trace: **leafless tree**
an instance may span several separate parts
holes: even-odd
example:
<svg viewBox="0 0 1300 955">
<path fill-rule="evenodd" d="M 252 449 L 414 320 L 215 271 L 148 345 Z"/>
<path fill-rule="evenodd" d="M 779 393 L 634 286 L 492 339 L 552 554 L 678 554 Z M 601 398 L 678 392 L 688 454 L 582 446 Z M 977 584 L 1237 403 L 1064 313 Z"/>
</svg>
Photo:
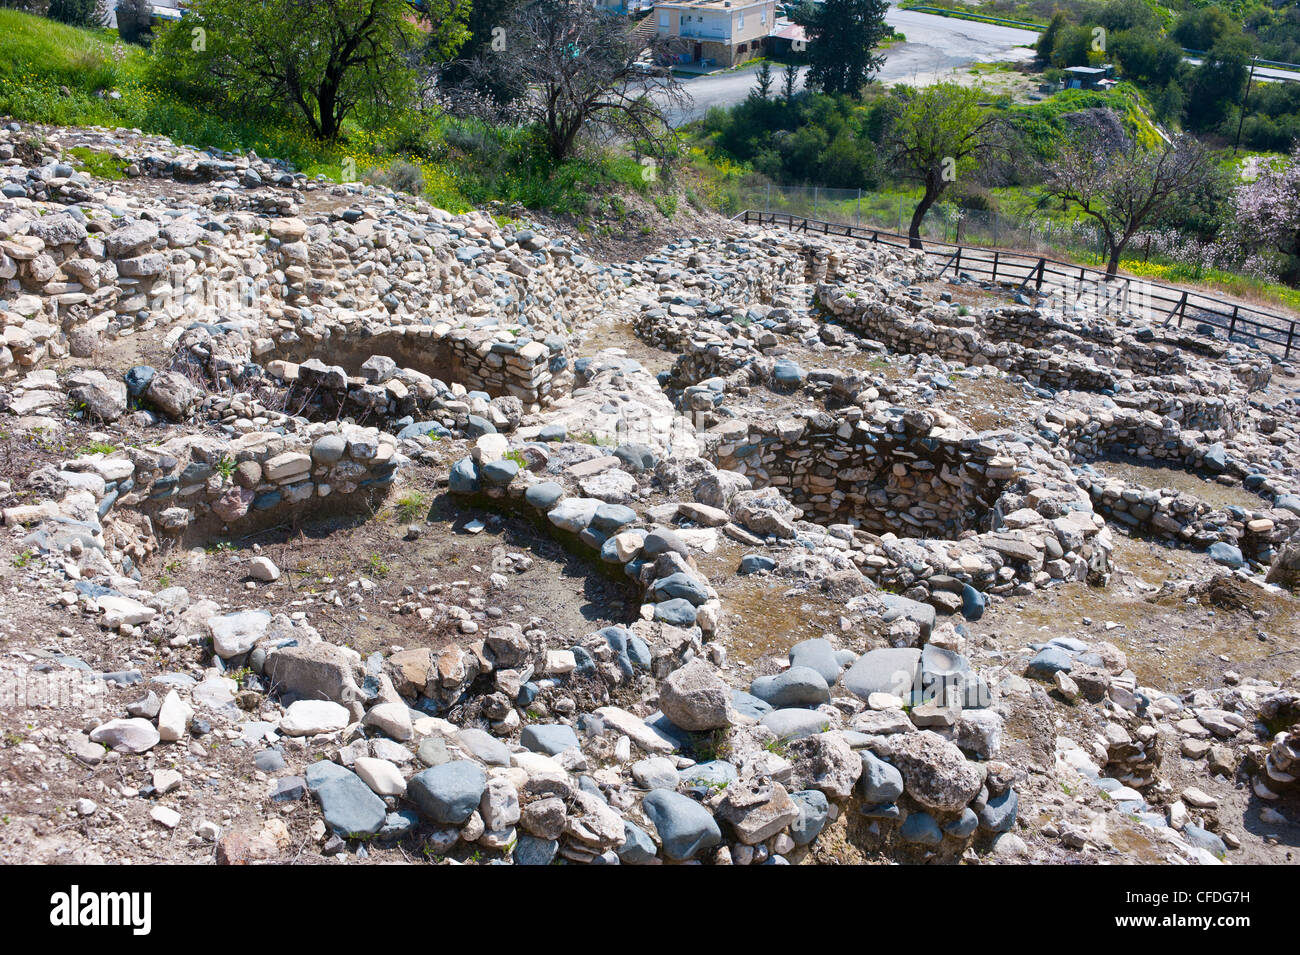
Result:
<svg viewBox="0 0 1300 955">
<path fill-rule="evenodd" d="M 1102 136 L 1086 130 L 1065 143 L 1056 158 L 1047 164 L 1045 186 L 1048 194 L 1075 206 L 1098 223 L 1104 239 L 1108 278 L 1115 276 L 1125 247 L 1142 226 L 1170 211 L 1183 195 L 1196 194 L 1215 174 L 1215 166 L 1206 148 L 1189 136 L 1178 136 L 1151 149 L 1131 137 L 1120 149 L 1108 148 Z"/>
<path fill-rule="evenodd" d="M 628 19 L 604 12 L 581 0 L 542 0 L 513 12 L 502 26 L 499 41 L 466 66 L 476 88 L 505 90 L 500 100 L 471 95 L 460 97 L 455 90 L 444 91 L 453 107 L 498 121 L 504 116 L 538 126 L 550 158 L 558 163 L 571 156 L 584 136 L 594 140 L 633 140 L 663 161 L 669 158 L 674 139 L 664 114 L 684 106 L 689 99 L 684 89 L 667 70 L 645 67 L 639 62 L 648 49 L 652 56 L 658 52 L 656 40 L 639 38 Z"/>
</svg>

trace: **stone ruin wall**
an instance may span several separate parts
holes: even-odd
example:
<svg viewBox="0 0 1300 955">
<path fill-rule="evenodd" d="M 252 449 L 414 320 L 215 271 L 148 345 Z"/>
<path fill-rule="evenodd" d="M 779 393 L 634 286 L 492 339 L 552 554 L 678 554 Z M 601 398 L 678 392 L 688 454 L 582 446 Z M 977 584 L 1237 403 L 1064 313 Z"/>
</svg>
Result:
<svg viewBox="0 0 1300 955">
<path fill-rule="evenodd" d="M 744 474 L 758 487 L 775 487 L 805 512 L 805 518 L 822 524 L 857 521 L 864 530 L 879 534 L 904 531 L 910 536 L 952 539 L 967 530 L 975 529 L 1014 472 L 1014 459 L 1000 458 L 995 449 L 972 438 L 931 438 L 928 427 L 912 411 L 900 417 L 892 430 L 861 421 L 861 410 L 854 407 L 837 416 L 822 413 L 813 419 L 722 424 L 708 436 L 712 459 L 718 467 Z"/>
<path fill-rule="evenodd" d="M 1283 508 L 1262 506 L 1255 510 L 1214 507 L 1188 494 L 1157 489 L 1081 474 L 1080 483 L 1088 491 L 1097 512 L 1137 533 L 1192 546 L 1207 547 L 1220 543 L 1238 547 L 1245 558 L 1265 564 L 1270 563 L 1281 545 L 1300 529 L 1300 515 Z"/>
<path fill-rule="evenodd" d="M 190 544 L 221 536 L 241 535 L 283 521 L 308 504 L 326 510 L 355 505 L 355 496 L 386 493 L 403 458 L 397 451 L 395 439 L 374 429 L 332 425 L 312 426 L 303 433 L 252 432 L 233 438 L 208 435 L 181 436 L 147 448 L 127 448 L 122 456 L 89 455 L 67 463 L 67 474 L 81 474 L 76 483 L 91 485 L 101 518 L 115 509 L 131 509 L 149 518 L 158 533 Z"/>
<path fill-rule="evenodd" d="M 1092 346 L 1088 358 L 1022 345 L 1022 340 L 1050 343 L 1053 336 L 1069 335 L 1057 344 L 1076 346 L 1081 326 L 1064 328 L 1059 321 L 1035 308 L 1006 306 L 988 310 L 987 317 L 961 316 L 949 309 L 923 308 L 920 301 L 864 299 L 844 287 L 819 283 L 815 297 L 820 305 L 845 326 L 870 339 L 879 340 L 895 352 L 932 354 L 973 366 L 991 364 L 1053 390 L 1116 391 L 1129 372 L 1143 377 L 1181 374 L 1189 362 L 1171 346 L 1151 346 L 1125 335 L 1106 347 Z M 1266 359 L 1233 363 L 1232 375 L 1250 391 L 1265 388 L 1272 368 Z M 1232 386 L 1229 382 L 1219 382 L 1225 392 Z"/>
<path fill-rule="evenodd" d="M 380 420 L 429 413 L 454 384 L 467 391 L 480 391 L 493 398 L 510 397 L 519 401 L 524 410 L 534 412 L 550 404 L 559 394 L 567 393 L 572 381 L 565 337 L 551 334 L 542 342 L 526 338 L 521 341 L 493 330 L 463 328 L 442 324 L 397 326 L 376 335 L 333 338 L 318 344 L 266 349 L 259 357 L 267 360 L 266 371 L 297 394 L 289 394 L 292 407 L 318 407 L 327 416 L 358 414 L 376 415 Z M 212 337 L 200 331 L 187 346 L 193 361 L 215 379 L 233 372 L 241 381 L 256 352 L 246 338 L 235 333 Z M 365 366 L 375 358 L 392 371 L 380 379 Z"/>
</svg>

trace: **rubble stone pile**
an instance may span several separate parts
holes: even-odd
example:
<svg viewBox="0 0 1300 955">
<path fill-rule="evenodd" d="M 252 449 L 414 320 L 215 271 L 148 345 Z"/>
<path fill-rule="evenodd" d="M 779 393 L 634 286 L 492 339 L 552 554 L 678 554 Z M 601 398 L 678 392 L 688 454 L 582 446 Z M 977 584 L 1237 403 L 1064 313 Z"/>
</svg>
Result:
<svg viewBox="0 0 1300 955">
<path fill-rule="evenodd" d="M 743 226 L 674 242 L 634 263 L 600 264 L 569 239 L 479 213 L 451 215 L 405 195 L 307 177 L 274 160 L 195 150 L 133 131 L 8 126 L 0 132 L 0 418 L 6 434 L 70 436 L 24 472 L 11 468 L 1 486 L 8 564 L 58 633 L 7 636 L 0 668 L 19 660 L 93 683 L 105 704 L 4 753 L 26 769 L 69 781 L 111 766 L 121 774 L 75 803 L 81 819 L 123 821 L 147 802 L 149 824 L 231 863 L 287 860 L 289 819 L 307 830 L 297 850 L 362 861 L 401 846 L 431 857 L 533 864 L 786 864 L 853 854 L 852 861 L 1099 861 L 1141 841 L 1160 861 L 1216 863 L 1244 845 L 1236 800 L 1256 799 L 1285 822 L 1300 765 L 1296 682 L 1226 672 L 1216 685 L 1171 685 L 1146 657 L 1155 638 L 1177 649 L 1180 633 L 1134 634 L 1084 618 L 1085 640 L 1051 621 L 1023 640 L 1025 601 L 1137 586 L 1116 554 L 1121 537 L 1158 537 L 1215 572 L 1203 586 L 1164 585 L 1150 603 L 1284 601 L 1300 576 L 1300 449 L 1290 367 L 1241 343 L 1161 327 L 1124 305 L 1071 307 L 940 272 L 921 252 Z M 371 578 L 307 586 L 246 539 L 280 527 L 288 555 L 301 528 L 345 512 L 362 525 L 386 520 L 402 511 L 400 548 L 438 531 L 471 537 L 513 522 L 492 567 L 424 566 L 376 610 Z M 555 627 L 511 594 L 543 552 L 568 555 L 594 605 L 606 583 L 632 598 L 582 610 L 590 626 Z M 168 583 L 173 556 L 215 543 L 247 572 L 236 591 Z M 1117 455 L 1247 496 L 1251 506 L 1215 504 L 1180 486 L 1149 487 L 1106 470 Z M 408 620 L 405 640 L 358 652 L 352 638 L 383 630 L 382 613 Z M 106 153 L 123 178 L 100 180 L 76 169 L 74 149 Z M 89 632 L 117 662 L 96 668 L 62 648 Z M 186 800 L 202 778 L 226 800 L 222 813 L 202 815 Z M 220 742 L 245 771 L 215 771 Z"/>
</svg>

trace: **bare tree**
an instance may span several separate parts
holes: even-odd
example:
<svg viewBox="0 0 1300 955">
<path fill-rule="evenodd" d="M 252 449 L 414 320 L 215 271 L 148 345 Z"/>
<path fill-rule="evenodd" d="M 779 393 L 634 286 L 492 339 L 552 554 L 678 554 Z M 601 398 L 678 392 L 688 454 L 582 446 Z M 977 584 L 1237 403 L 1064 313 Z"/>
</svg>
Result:
<svg viewBox="0 0 1300 955">
<path fill-rule="evenodd" d="M 583 135 L 596 140 L 629 139 L 637 142 L 661 159 L 668 159 L 674 141 L 665 116 L 668 110 L 681 108 L 690 100 L 684 89 L 667 70 L 647 69 L 638 62 L 647 48 L 655 52 L 656 41 L 636 38 L 628 19 L 607 13 L 579 0 L 543 0 L 513 12 L 502 26 L 500 41 L 466 65 L 475 90 L 502 89 L 511 103 L 509 116 L 539 126 L 550 158 L 558 163 L 572 155 Z M 477 96 L 459 98 L 450 90 L 449 100 L 464 110 L 480 113 L 502 104 Z"/>
<path fill-rule="evenodd" d="M 1048 194 L 1075 206 L 1098 223 L 1104 239 L 1108 279 L 1116 274 L 1122 254 L 1135 233 L 1173 208 L 1183 195 L 1195 194 L 1215 176 L 1215 166 L 1206 148 L 1189 136 L 1179 136 L 1150 149 L 1131 138 L 1118 150 L 1108 149 L 1100 135 L 1087 130 L 1071 139 L 1047 166 L 1045 184 Z"/>
</svg>

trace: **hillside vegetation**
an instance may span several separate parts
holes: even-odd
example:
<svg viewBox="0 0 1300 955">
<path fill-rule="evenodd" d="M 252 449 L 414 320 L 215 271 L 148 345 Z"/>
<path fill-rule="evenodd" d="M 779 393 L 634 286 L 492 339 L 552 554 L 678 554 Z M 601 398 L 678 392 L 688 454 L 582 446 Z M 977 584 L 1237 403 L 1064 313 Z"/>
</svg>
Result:
<svg viewBox="0 0 1300 955">
<path fill-rule="evenodd" d="M 340 179 L 348 159 L 360 175 L 424 194 L 435 205 L 456 212 L 497 201 L 566 215 L 616 214 L 620 194 L 633 193 L 656 199 L 662 215 L 672 212 L 674 196 L 662 195 L 663 184 L 646 180 L 640 165 L 631 157 L 594 151 L 557 165 L 540 154 L 527 129 L 451 117 L 436 109 L 393 112 L 380 123 L 349 122 L 337 143 L 315 139 L 288 113 L 241 103 L 238 109 L 215 108 L 213 103 L 193 100 L 161 81 L 153 53 L 118 40 L 115 31 L 79 29 L 9 9 L 0 9 L 0 114 L 35 123 L 136 128 L 199 147 L 256 152 L 285 159 L 306 173 Z"/>
</svg>

